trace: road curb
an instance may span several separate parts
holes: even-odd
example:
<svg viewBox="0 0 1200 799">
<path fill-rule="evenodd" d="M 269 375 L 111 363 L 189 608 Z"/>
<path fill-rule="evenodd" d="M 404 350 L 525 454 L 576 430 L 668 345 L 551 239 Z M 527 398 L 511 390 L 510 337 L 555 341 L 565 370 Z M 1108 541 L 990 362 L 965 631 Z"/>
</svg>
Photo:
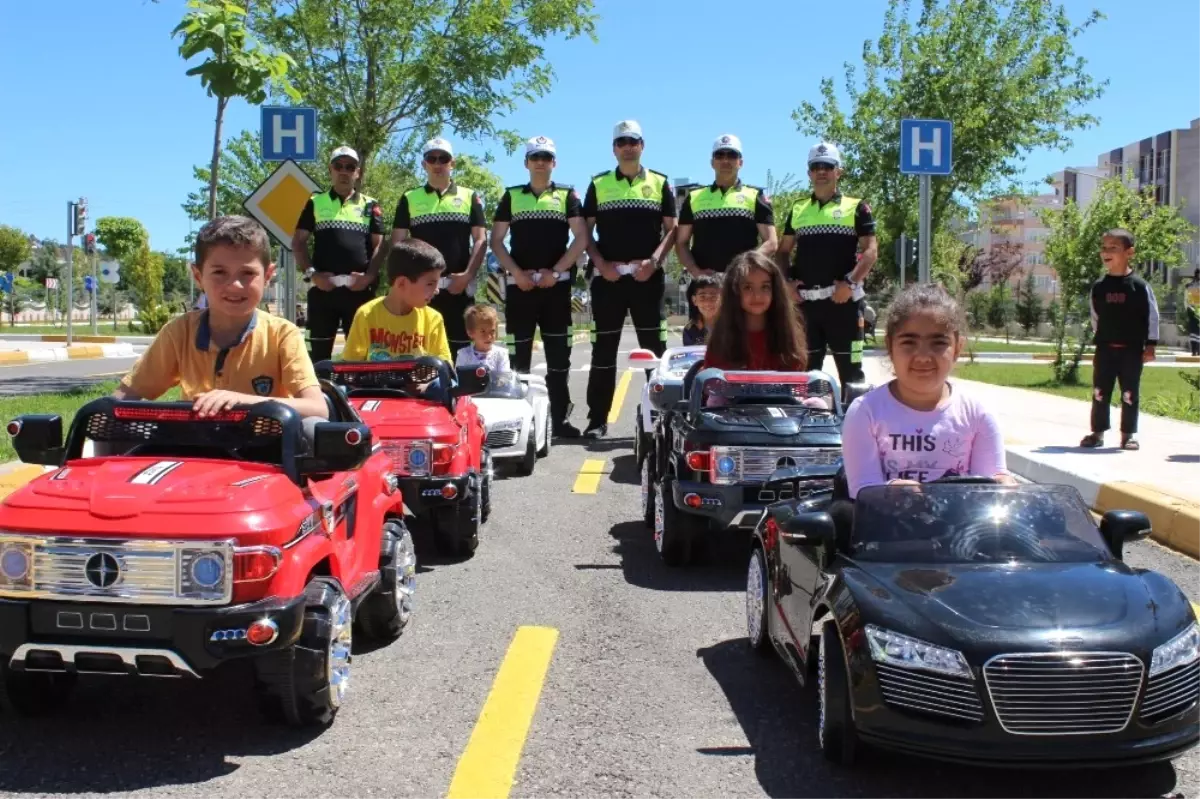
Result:
<svg viewBox="0 0 1200 799">
<path fill-rule="evenodd" d="M 71 336 L 73 343 L 94 344 L 108 343 L 110 344 L 118 342 L 118 337 L 114 335 L 76 335 Z M 68 338 L 64 335 L 55 335 L 43 335 L 40 337 L 42 342 L 53 343 L 65 343 Z"/>
<path fill-rule="evenodd" d="M 131 343 L 85 343 L 61 347 L 26 350 L 0 351 L 0 364 L 21 364 L 51 362 L 82 359 L 95 359 L 132 357 L 136 354 Z"/>
<path fill-rule="evenodd" d="M 1200 560 L 1200 504 L 1164 493 L 1155 489 L 1126 481 L 1103 481 L 1077 474 L 1047 462 L 1017 447 L 1006 447 L 1007 467 L 1016 474 L 1033 482 L 1066 485 L 1076 488 L 1090 508 L 1099 514 L 1116 509 L 1138 510 L 1146 514 L 1151 522 L 1153 539 L 1164 545 Z"/>
</svg>

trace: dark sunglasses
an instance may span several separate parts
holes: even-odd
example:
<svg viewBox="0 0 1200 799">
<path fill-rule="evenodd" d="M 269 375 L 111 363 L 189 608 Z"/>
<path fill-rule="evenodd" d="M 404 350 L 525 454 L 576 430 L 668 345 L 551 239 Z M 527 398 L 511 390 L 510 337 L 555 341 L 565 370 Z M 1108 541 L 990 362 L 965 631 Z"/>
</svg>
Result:
<svg viewBox="0 0 1200 799">
<path fill-rule="evenodd" d="M 433 164 L 449 164 L 452 160 L 452 156 L 445 154 L 427 154 L 424 159 L 426 163 Z"/>
<path fill-rule="evenodd" d="M 548 162 L 554 160 L 554 155 L 543 152 L 529 154 L 527 158 L 532 161 L 543 162 Z"/>
<path fill-rule="evenodd" d="M 834 171 L 837 167 L 835 165 L 821 162 L 822 163 L 813 163 L 809 165 L 809 170 L 816 172 Z"/>
<path fill-rule="evenodd" d="M 720 150 L 714 153 L 714 158 L 722 160 L 735 160 L 741 157 L 738 152 L 731 150 Z"/>
<path fill-rule="evenodd" d="M 614 144 L 618 147 L 631 147 L 641 144 L 641 139 L 630 137 L 620 137 L 614 140 Z"/>
<path fill-rule="evenodd" d="M 357 163 L 350 161 L 337 161 L 332 164 L 332 168 L 336 171 L 349 172 L 354 172 L 357 168 Z"/>
</svg>

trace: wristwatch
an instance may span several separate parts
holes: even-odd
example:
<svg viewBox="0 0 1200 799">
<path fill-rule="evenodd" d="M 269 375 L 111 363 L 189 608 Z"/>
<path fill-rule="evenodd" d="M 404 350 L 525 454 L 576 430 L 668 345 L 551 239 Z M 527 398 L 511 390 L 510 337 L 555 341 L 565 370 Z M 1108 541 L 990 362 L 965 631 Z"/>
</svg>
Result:
<svg viewBox="0 0 1200 799">
<path fill-rule="evenodd" d="M 852 273 L 847 273 L 844 278 L 844 282 L 848 284 L 852 290 L 859 289 L 861 286 L 861 284 L 853 280 Z"/>
<path fill-rule="evenodd" d="M 310 266 L 303 274 L 303 278 L 304 282 L 311 282 L 312 277 L 316 272 L 315 268 Z"/>
</svg>

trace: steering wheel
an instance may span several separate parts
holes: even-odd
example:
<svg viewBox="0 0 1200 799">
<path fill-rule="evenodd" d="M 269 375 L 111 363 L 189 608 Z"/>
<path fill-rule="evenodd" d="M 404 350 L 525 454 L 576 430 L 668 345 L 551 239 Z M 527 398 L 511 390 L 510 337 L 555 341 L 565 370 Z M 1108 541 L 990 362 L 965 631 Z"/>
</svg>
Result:
<svg viewBox="0 0 1200 799">
<path fill-rule="evenodd" d="M 931 483 L 957 485 L 993 485 L 998 483 L 995 479 L 988 477 L 951 475 L 953 476 L 944 476 L 936 480 L 928 481 Z"/>
<path fill-rule="evenodd" d="M 705 360 L 702 358 L 694 363 L 687 371 L 682 382 L 682 400 L 687 401 L 690 397 L 692 388 L 697 374 L 705 368 Z"/>
</svg>

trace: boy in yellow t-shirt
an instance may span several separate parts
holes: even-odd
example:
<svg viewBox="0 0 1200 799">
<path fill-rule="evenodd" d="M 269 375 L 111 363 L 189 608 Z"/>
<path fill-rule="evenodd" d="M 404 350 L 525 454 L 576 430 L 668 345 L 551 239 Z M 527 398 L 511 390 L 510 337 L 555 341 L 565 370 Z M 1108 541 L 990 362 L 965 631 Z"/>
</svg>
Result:
<svg viewBox="0 0 1200 799">
<path fill-rule="evenodd" d="M 115 398 L 127 400 L 156 400 L 178 383 L 184 399 L 193 401 L 193 409 L 203 418 L 240 405 L 275 400 L 289 406 L 303 417 L 328 418 L 328 410 L 300 329 L 290 322 L 257 309 L 275 269 L 266 232 L 256 221 L 240 215 L 216 218 L 201 229 L 196 240 L 196 259 L 191 274 L 207 299 L 207 308 L 180 315 L 165 325 L 114 392 Z"/>
<path fill-rule="evenodd" d="M 387 262 L 387 273 L 390 287 L 387 295 L 367 302 L 356 311 L 341 358 L 348 361 L 387 361 L 403 356 L 433 355 L 451 363 L 451 357 L 442 314 L 427 305 L 437 293 L 439 280 L 446 261 L 437 249 L 420 240 L 406 239 L 393 247 Z"/>
</svg>

